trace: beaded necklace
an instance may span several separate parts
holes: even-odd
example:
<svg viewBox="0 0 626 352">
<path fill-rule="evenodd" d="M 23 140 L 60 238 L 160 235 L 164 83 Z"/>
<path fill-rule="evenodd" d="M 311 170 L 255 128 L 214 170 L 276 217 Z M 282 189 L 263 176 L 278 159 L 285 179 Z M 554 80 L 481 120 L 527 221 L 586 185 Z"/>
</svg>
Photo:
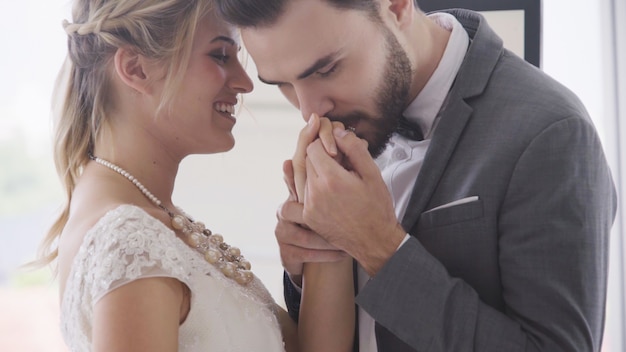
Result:
<svg viewBox="0 0 626 352">
<path fill-rule="evenodd" d="M 128 172 L 120 167 L 110 162 L 90 154 L 90 159 L 118 173 L 130 181 L 154 204 L 166 212 L 170 217 L 172 227 L 183 234 L 183 240 L 191 247 L 195 249 L 203 255 L 206 261 L 217 267 L 225 276 L 234 280 L 241 285 L 247 285 L 253 278 L 250 262 L 245 259 L 238 248 L 229 245 L 225 243 L 222 235 L 213 233 L 201 222 L 193 221 L 189 216 L 176 214 L 163 205 L 161 201 L 155 196 L 132 175 Z"/>
</svg>

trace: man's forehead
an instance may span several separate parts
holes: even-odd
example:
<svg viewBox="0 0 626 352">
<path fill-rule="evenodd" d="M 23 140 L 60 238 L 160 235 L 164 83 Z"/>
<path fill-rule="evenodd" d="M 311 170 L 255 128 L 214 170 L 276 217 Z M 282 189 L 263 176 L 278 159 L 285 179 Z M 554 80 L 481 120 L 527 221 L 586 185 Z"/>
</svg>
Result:
<svg viewBox="0 0 626 352">
<path fill-rule="evenodd" d="M 276 24 L 269 26 L 244 28 L 241 32 L 243 41 L 257 67 L 260 77 L 272 80 L 285 79 L 288 77 L 277 77 L 287 74 L 293 76 L 288 79 L 293 79 L 320 59 L 341 51 L 361 33 L 362 23 L 364 16 L 358 14 L 352 14 L 357 11 L 342 11 L 326 7 L 313 12 L 318 16 L 311 16 L 305 21 L 296 13 L 292 19 L 288 11 Z"/>
<path fill-rule="evenodd" d="M 256 65 L 260 77 L 268 81 L 289 81 L 297 79 L 310 68 L 324 61 L 335 58 L 341 50 L 342 46 L 341 43 L 335 40 L 324 40 L 320 37 L 314 37 L 307 40 L 296 40 L 292 42 L 286 39 L 276 38 L 274 40 L 272 36 L 263 37 L 270 39 L 261 43 L 256 34 L 246 33 L 242 32 L 243 42 Z"/>
</svg>

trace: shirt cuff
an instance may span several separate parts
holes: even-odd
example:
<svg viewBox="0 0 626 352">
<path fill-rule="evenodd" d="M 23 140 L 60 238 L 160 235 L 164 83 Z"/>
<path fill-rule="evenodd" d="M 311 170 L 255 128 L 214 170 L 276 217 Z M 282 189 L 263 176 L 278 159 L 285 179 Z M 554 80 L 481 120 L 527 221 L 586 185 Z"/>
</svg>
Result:
<svg viewBox="0 0 626 352">
<path fill-rule="evenodd" d="M 289 279 L 294 288 L 297 292 L 301 294 L 302 292 L 302 288 L 297 284 L 294 281 L 289 273 L 285 271 L 286 272 Z"/>
<path fill-rule="evenodd" d="M 410 238 L 411 237 L 410 234 L 407 233 L 403 240 L 397 248 L 396 251 L 398 251 Z"/>
</svg>

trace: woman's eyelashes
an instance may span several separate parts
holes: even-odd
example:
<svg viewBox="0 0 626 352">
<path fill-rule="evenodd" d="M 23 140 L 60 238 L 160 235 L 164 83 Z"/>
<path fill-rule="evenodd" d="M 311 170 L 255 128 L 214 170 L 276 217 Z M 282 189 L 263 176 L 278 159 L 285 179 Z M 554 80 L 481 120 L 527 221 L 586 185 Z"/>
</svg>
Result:
<svg viewBox="0 0 626 352">
<path fill-rule="evenodd" d="M 219 64 L 223 65 L 227 64 L 230 57 L 229 55 L 219 54 L 212 54 L 211 57 L 213 57 Z"/>
<path fill-rule="evenodd" d="M 228 53 L 226 48 L 220 48 L 220 49 L 212 51 L 210 54 L 211 57 L 215 59 L 218 63 L 223 64 L 227 64 L 228 62 L 231 57 L 232 56 Z"/>
</svg>

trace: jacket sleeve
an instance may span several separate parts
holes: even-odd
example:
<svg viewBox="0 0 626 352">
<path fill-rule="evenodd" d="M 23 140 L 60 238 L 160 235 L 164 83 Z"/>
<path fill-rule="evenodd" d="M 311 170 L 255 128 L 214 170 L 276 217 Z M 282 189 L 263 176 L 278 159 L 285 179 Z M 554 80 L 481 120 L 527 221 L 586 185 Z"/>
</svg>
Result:
<svg viewBox="0 0 626 352">
<path fill-rule="evenodd" d="M 609 234 L 616 212 L 616 195 L 608 166 L 595 130 L 589 121 L 579 118 L 569 118 L 553 123 L 535 137 L 518 160 L 494 220 L 497 224 L 498 262 L 504 307 L 497 309 L 482 302 L 476 291 L 461 278 L 452 277 L 438 259 L 434 256 L 414 237 L 405 243 L 358 295 L 357 303 L 381 325 L 402 341 L 418 351 L 599 351 L 601 346 L 607 283 Z"/>
<path fill-rule="evenodd" d="M 284 297 L 286 306 L 289 314 L 292 319 L 297 323 L 299 319 L 299 314 L 301 298 L 301 294 L 299 290 L 295 286 L 286 271 L 283 274 L 283 281 Z"/>
</svg>

